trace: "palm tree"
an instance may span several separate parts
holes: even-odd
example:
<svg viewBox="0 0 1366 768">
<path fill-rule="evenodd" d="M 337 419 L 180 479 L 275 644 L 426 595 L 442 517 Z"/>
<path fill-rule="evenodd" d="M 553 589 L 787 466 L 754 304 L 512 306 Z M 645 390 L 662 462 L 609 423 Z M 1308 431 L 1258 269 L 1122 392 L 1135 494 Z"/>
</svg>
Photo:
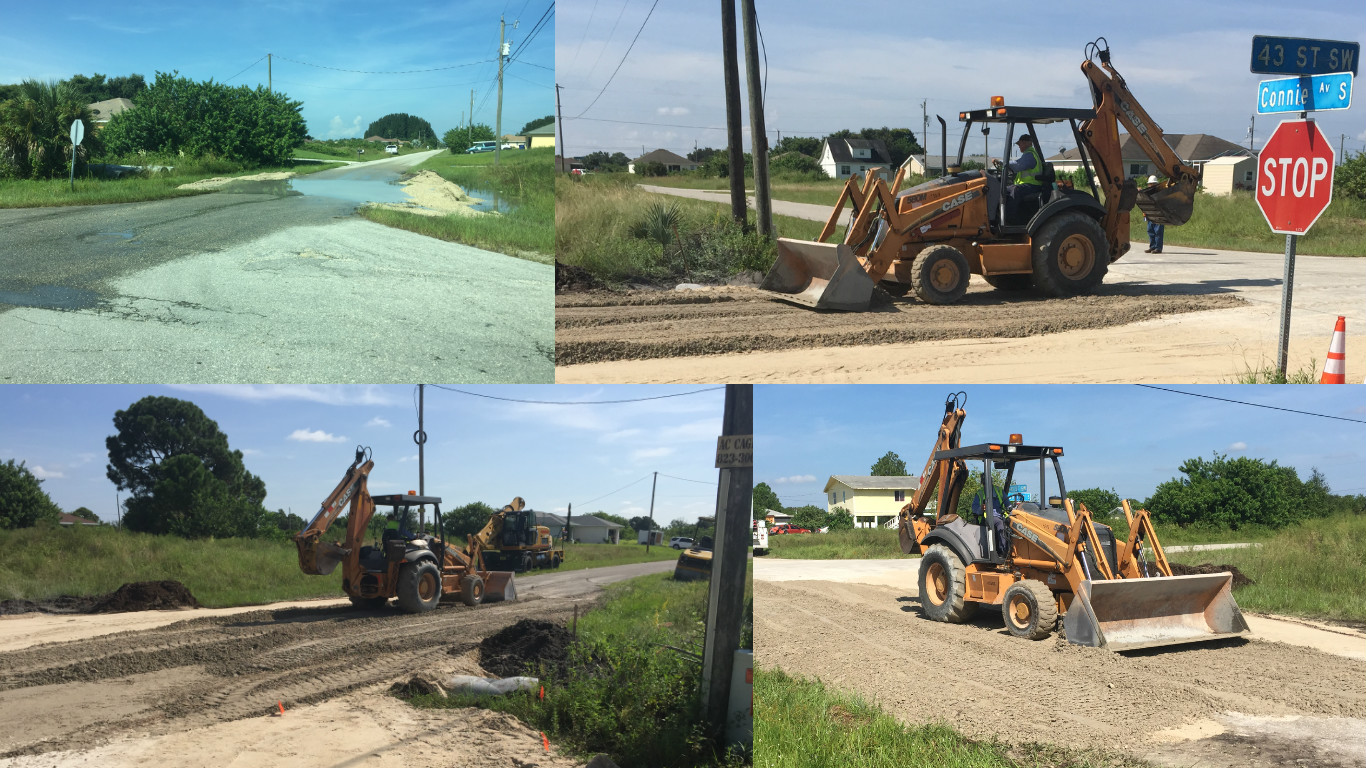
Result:
<svg viewBox="0 0 1366 768">
<path fill-rule="evenodd" d="M 82 165 L 100 149 L 100 142 L 93 129 L 93 123 L 88 106 L 76 91 L 64 82 L 27 80 L 19 85 L 16 97 L 0 102 L 0 174 L 36 179 L 56 177 L 64 173 L 71 158 L 70 124 L 78 119 L 84 122 L 86 135 L 77 155 L 78 165 Z"/>
</svg>

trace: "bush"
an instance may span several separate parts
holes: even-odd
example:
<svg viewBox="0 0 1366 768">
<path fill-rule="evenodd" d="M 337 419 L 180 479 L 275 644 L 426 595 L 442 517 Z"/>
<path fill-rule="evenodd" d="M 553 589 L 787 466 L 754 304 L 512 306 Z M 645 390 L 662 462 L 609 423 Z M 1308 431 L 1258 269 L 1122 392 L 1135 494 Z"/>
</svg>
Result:
<svg viewBox="0 0 1366 768">
<path fill-rule="evenodd" d="M 42 480 L 36 477 L 22 462 L 16 463 L 12 458 L 0 466 L 0 529 L 28 528 L 43 520 L 58 521 L 61 510 L 41 488 Z"/>
<path fill-rule="evenodd" d="M 195 157 L 214 156 L 250 165 L 287 165 L 294 148 L 301 146 L 308 132 L 300 111 L 302 104 L 259 86 L 254 90 L 246 86 L 231 87 L 211 81 L 198 83 L 171 73 L 158 72 L 154 83 L 137 98 L 134 108 L 114 116 L 101 133 L 109 152 L 118 157 L 145 152 Z"/>
<path fill-rule="evenodd" d="M 663 163 L 655 162 L 647 162 L 636 165 L 635 170 L 636 175 L 648 177 L 662 177 L 668 175 L 668 169 Z"/>
<path fill-rule="evenodd" d="M 1216 453 L 1212 459 L 1191 458 L 1182 464 L 1180 470 L 1186 477 L 1182 479 L 1175 478 L 1159 485 L 1145 505 L 1156 521 L 1178 525 L 1236 529 L 1249 526 L 1261 526 L 1277 529 L 1314 517 L 1326 515 L 1330 510 L 1328 488 L 1316 469 L 1308 482 L 1301 482 L 1294 468 L 1248 457 L 1229 458 Z"/>
<path fill-rule="evenodd" d="M 443 142 L 453 154 L 465 153 L 474 142 L 483 141 L 489 141 L 495 139 L 493 129 L 485 124 L 475 124 L 462 128 L 455 128 L 447 131 L 443 136 Z"/>
<path fill-rule="evenodd" d="M 1366 200 L 1366 152 L 1358 152 L 1334 171 L 1334 191 L 1336 195 Z"/>
<path fill-rule="evenodd" d="M 779 174 L 792 175 L 807 178 L 811 180 L 822 180 L 830 177 L 815 158 L 796 152 L 788 152 L 770 156 L 770 168 L 771 174 Z"/>
<path fill-rule="evenodd" d="M 14 97 L 0 102 L 0 176 L 30 179 L 46 179 L 67 175 L 71 156 L 70 127 L 75 120 L 81 120 L 85 126 L 85 138 L 77 153 L 78 171 L 90 157 L 98 155 L 102 149 L 101 137 L 94 130 L 87 104 L 71 86 L 65 83 L 27 80 L 14 88 Z"/>
</svg>

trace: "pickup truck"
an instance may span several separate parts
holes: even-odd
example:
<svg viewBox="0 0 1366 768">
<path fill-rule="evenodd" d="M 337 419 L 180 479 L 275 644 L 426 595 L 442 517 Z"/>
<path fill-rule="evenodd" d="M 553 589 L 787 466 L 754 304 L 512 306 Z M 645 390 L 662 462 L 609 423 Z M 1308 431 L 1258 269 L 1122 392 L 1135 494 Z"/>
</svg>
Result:
<svg viewBox="0 0 1366 768">
<path fill-rule="evenodd" d="M 813 532 L 811 530 L 791 525 L 787 523 L 776 524 L 771 531 L 771 535 L 792 534 L 796 534 L 800 533 L 809 534 Z"/>
</svg>

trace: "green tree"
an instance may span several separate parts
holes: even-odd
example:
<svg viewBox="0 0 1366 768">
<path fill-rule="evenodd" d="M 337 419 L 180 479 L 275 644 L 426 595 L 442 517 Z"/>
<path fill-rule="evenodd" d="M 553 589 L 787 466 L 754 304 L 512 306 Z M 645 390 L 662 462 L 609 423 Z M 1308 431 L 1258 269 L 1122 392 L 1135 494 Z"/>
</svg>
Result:
<svg viewBox="0 0 1366 768">
<path fill-rule="evenodd" d="M 110 153 L 117 156 L 146 152 L 194 157 L 212 156 L 251 165 L 288 163 L 294 149 L 302 145 L 307 135 L 306 125 L 300 113 L 303 104 L 259 86 L 254 89 L 244 86 L 232 87 L 211 81 L 198 82 L 170 73 L 157 72 L 155 82 L 139 96 L 135 108 L 116 114 L 100 133 Z"/>
<path fill-rule="evenodd" d="M 117 433 L 105 439 L 110 458 L 105 474 L 121 490 L 131 491 L 123 524 L 132 530 L 154 533 L 173 533 L 187 537 L 256 535 L 266 515 L 262 502 L 266 495 L 265 482 L 245 469 L 241 452 L 230 449 L 226 435 L 194 403 L 169 397 L 149 396 L 116 413 L 113 420 Z"/>
<path fill-rule="evenodd" d="M 22 462 L 16 463 L 12 458 L 0 466 L 0 529 L 28 528 L 40 521 L 57 521 L 62 511 L 41 488 L 42 480 L 38 478 Z"/>
<path fill-rule="evenodd" d="M 1069 490 L 1068 495 L 1075 505 L 1083 502 L 1093 516 L 1102 519 L 1110 515 L 1113 510 L 1121 506 L 1121 499 L 1113 489 L 1089 488 L 1077 490 Z"/>
<path fill-rule="evenodd" d="M 816 180 L 828 178 L 828 174 L 815 158 L 796 152 L 789 152 L 772 156 L 770 160 L 770 168 L 775 174 L 781 172 L 787 174 L 801 175 Z"/>
<path fill-rule="evenodd" d="M 710 147 L 707 147 L 693 150 L 687 154 L 687 158 L 692 161 L 698 163 L 705 163 L 721 151 Z"/>
<path fill-rule="evenodd" d="M 854 521 L 852 515 L 848 510 L 841 506 L 835 506 L 826 514 L 825 525 L 831 531 L 854 530 Z"/>
<path fill-rule="evenodd" d="M 823 144 L 821 139 L 812 137 L 785 136 L 771 149 L 774 155 L 785 153 L 794 152 L 815 158 L 821 153 Z"/>
<path fill-rule="evenodd" d="M 81 506 L 69 513 L 74 516 L 93 521 L 98 521 L 99 519 L 97 515 L 91 510 L 83 506 Z"/>
<path fill-rule="evenodd" d="M 662 177 L 668 175 L 668 169 L 663 163 L 657 162 L 638 163 L 635 167 L 635 174 L 648 177 Z"/>
<path fill-rule="evenodd" d="M 1366 200 L 1366 152 L 1359 152 L 1346 159 L 1334 172 L 1334 193 L 1338 196 Z"/>
<path fill-rule="evenodd" d="M 475 124 L 470 126 L 455 128 L 446 132 L 443 137 L 443 143 L 449 148 L 452 153 L 458 154 L 466 152 L 474 142 L 489 141 L 495 139 L 493 129 L 485 124 Z"/>
<path fill-rule="evenodd" d="M 807 505 L 797 508 L 791 508 L 786 511 L 792 515 L 791 524 L 795 526 L 815 531 L 826 525 L 827 515 L 827 510 L 821 507 L 813 505 Z"/>
<path fill-rule="evenodd" d="M 365 138 L 378 135 L 384 138 L 408 140 L 435 140 L 435 133 L 428 121 L 419 117 L 405 113 L 391 113 L 371 123 L 365 131 Z"/>
<path fill-rule="evenodd" d="M 524 135 L 528 132 L 542 126 L 549 125 L 554 123 L 554 115 L 546 115 L 546 116 L 527 122 L 518 132 L 519 135 Z"/>
<path fill-rule="evenodd" d="M 907 471 L 905 463 L 895 452 L 889 451 L 873 464 L 870 474 L 873 476 L 907 476 Z"/>
<path fill-rule="evenodd" d="M 1145 505 L 1157 521 L 1185 526 L 1193 525 L 1232 529 L 1252 525 L 1279 528 L 1301 521 L 1310 513 L 1301 506 L 1305 496 L 1305 490 L 1294 469 L 1250 457 L 1229 458 L 1217 453 L 1211 459 L 1191 458 L 1182 463 L 1180 470 L 1185 478 L 1174 478 L 1159 485 Z"/>
<path fill-rule="evenodd" d="M 782 511 L 783 507 L 778 496 L 767 483 L 762 482 L 754 487 L 752 502 L 752 510 L 754 519 L 762 519 L 765 515 L 765 510 Z"/>
<path fill-rule="evenodd" d="M 629 519 L 618 515 L 598 511 L 593 513 L 594 516 L 600 519 L 612 522 L 624 526 L 629 527 L 630 523 Z"/>
<path fill-rule="evenodd" d="M 647 517 L 639 516 L 630 518 L 628 524 L 635 532 L 647 531 L 651 529 L 650 519 Z"/>
<path fill-rule="evenodd" d="M 147 87 L 142 74 L 134 74 L 123 77 L 106 78 L 104 74 L 96 73 L 89 77 L 79 74 L 73 76 L 66 81 L 86 104 L 117 98 L 135 99 Z"/>
<path fill-rule="evenodd" d="M 482 529 L 487 523 L 489 519 L 497 510 L 486 503 L 475 501 L 443 513 L 442 522 L 444 533 L 448 536 L 458 536 L 467 538 Z"/>
<path fill-rule="evenodd" d="M 85 124 L 85 138 L 76 154 L 78 172 L 91 157 L 102 152 L 102 137 L 94 131 L 88 104 L 69 84 L 27 80 L 17 86 L 16 96 L 0 102 L 0 177 L 44 179 L 67 175 L 71 156 L 70 125 L 78 119 Z"/>
</svg>

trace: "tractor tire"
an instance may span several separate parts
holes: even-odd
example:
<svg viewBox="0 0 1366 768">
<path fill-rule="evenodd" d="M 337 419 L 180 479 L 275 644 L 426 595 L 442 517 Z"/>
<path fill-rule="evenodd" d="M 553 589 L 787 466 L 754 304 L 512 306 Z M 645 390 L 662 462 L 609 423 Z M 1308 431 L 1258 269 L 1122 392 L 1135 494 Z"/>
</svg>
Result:
<svg viewBox="0 0 1366 768">
<path fill-rule="evenodd" d="M 970 276 L 968 262 L 961 252 L 947 244 L 940 243 L 926 248 L 915 257 L 912 268 L 912 288 L 918 299 L 928 304 L 937 305 L 951 304 L 961 299 L 967 290 Z"/>
<path fill-rule="evenodd" d="M 1033 282 L 1045 294 L 1057 297 L 1067 297 L 1087 293 L 1099 286 L 1108 270 L 1109 252 L 1104 231 L 1098 222 L 1085 214 L 1073 211 L 1059 214 L 1042 226 L 1034 236 L 1032 260 Z"/>
<path fill-rule="evenodd" d="M 396 593 L 399 608 L 408 613 L 419 613 L 434 610 L 437 606 L 442 595 L 440 568 L 430 560 L 422 560 L 417 562 L 404 565 L 399 575 Z"/>
<path fill-rule="evenodd" d="M 966 584 L 965 566 L 952 550 L 941 544 L 932 544 L 922 558 L 918 584 L 921 604 L 926 616 L 932 620 L 953 623 L 964 623 L 976 613 L 976 604 L 965 602 Z"/>
<path fill-rule="evenodd" d="M 1005 292 L 1021 292 L 1030 290 L 1033 286 L 1033 276 L 1022 274 L 1005 274 L 1001 275 L 987 276 L 983 279 L 994 289 Z"/>
<path fill-rule="evenodd" d="M 1006 627 L 1013 636 L 1034 640 L 1040 640 L 1048 637 L 1056 627 L 1058 616 L 1056 599 L 1044 583 L 1033 579 L 1024 579 L 1013 584 L 1006 590 L 1001 608 Z"/>
<path fill-rule="evenodd" d="M 350 596 L 350 600 L 353 608 L 360 610 L 377 610 L 386 606 L 389 598 L 380 597 L 366 598 Z"/>
<path fill-rule="evenodd" d="M 520 572 L 526 572 L 532 570 L 533 566 L 533 555 L 530 553 L 523 553 L 520 563 Z"/>
<path fill-rule="evenodd" d="M 484 596 L 484 583 L 482 578 L 477 575 L 470 574 L 461 578 L 460 585 L 460 599 L 465 605 L 473 607 L 482 603 Z"/>
</svg>

